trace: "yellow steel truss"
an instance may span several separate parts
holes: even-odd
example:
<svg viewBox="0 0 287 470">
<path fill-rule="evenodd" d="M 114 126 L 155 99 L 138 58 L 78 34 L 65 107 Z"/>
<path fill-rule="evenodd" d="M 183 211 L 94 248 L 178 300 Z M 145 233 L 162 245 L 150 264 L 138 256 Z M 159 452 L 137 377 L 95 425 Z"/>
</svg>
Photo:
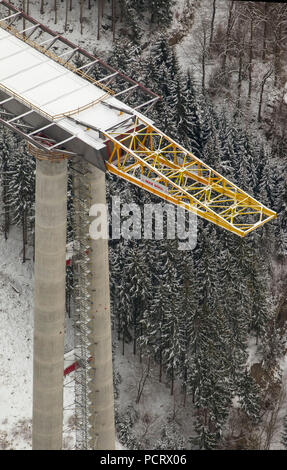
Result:
<svg viewBox="0 0 287 470">
<path fill-rule="evenodd" d="M 108 171 L 170 202 L 194 213 L 242 237 L 272 219 L 276 217 L 276 213 L 262 204 L 232 183 L 152 125 L 137 116 L 134 122 L 134 127 L 125 132 L 115 130 L 104 132 L 109 157 L 106 166 Z"/>
</svg>

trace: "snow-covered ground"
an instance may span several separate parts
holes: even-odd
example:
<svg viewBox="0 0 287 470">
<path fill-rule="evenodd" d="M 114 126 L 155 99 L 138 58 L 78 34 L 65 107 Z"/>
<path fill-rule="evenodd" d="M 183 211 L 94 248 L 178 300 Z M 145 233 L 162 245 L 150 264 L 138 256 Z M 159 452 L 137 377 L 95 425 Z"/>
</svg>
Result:
<svg viewBox="0 0 287 470">
<path fill-rule="evenodd" d="M 7 243 L 1 233 L 0 242 L 0 378 L 0 449 L 18 448 L 25 449 L 30 448 L 31 432 L 32 402 L 31 403 L 32 389 L 32 338 L 33 286 L 32 261 L 27 261 L 24 265 L 21 261 L 21 231 L 13 227 Z"/>
<path fill-rule="evenodd" d="M 33 273 L 32 248 L 28 249 L 27 257 L 31 259 L 22 264 L 22 231 L 16 227 L 12 227 L 7 242 L 0 233 L 0 449 L 31 449 L 32 395 L 33 357 Z M 64 439 L 66 447 L 73 447 L 73 434 L 70 423 L 72 411 L 66 409 L 64 415 Z M 73 385 L 64 387 L 64 396 L 65 408 L 69 408 L 74 399 Z M 65 366 L 69 365 L 69 358 L 66 359 Z M 68 385 L 69 379 L 67 378 L 64 385 Z"/>
<path fill-rule="evenodd" d="M 278 412 L 277 421 L 275 427 L 275 431 L 272 440 L 270 448 L 272 450 L 282 450 L 282 445 L 281 438 L 283 422 L 284 416 L 286 415 L 287 405 L 287 354 L 285 354 L 280 363 L 280 367 L 282 371 L 282 402 L 280 408 Z"/>
<path fill-rule="evenodd" d="M 189 439 L 193 433 L 193 410 L 189 399 L 184 407 L 183 405 L 183 396 L 180 384 L 175 383 L 173 396 L 170 392 L 170 384 L 163 373 L 162 382 L 159 382 L 159 366 L 151 363 L 149 373 L 147 373 L 149 366 L 147 360 L 140 362 L 139 355 L 133 355 L 133 344 L 125 344 L 125 355 L 122 354 L 122 345 L 117 341 L 115 341 L 115 353 L 114 364 L 115 372 L 119 374 L 121 378 L 119 386 L 119 397 L 115 401 L 115 406 L 119 413 L 123 425 L 129 415 L 136 416 L 134 424 L 131 429 L 131 435 L 135 435 L 142 448 L 146 450 L 155 448 L 156 443 L 160 442 L 164 428 L 167 427 L 173 435 L 173 441 L 176 441 L 175 434 L 187 444 Z M 144 384 L 139 403 L 137 403 L 137 398 L 143 384 Z"/>
<path fill-rule="evenodd" d="M 106 14 L 111 12 L 104 11 L 104 18 L 101 24 L 109 26 L 106 31 L 102 30 L 101 36 L 99 41 L 97 40 L 98 20 L 98 10 L 96 2 L 91 2 L 91 9 L 84 8 L 83 25 L 82 35 L 80 32 L 80 1 L 74 1 L 72 11 L 68 12 L 67 30 L 65 30 L 66 2 L 58 2 L 57 22 L 55 23 L 54 1 L 50 0 L 44 2 L 44 14 L 40 14 L 40 2 L 37 0 L 30 0 L 29 14 L 53 30 L 68 38 L 72 42 L 78 45 L 84 46 L 87 51 L 94 53 L 96 48 L 97 55 L 106 56 L 107 52 L 112 49 L 112 38 L 111 23 L 107 20 Z M 13 3 L 19 8 L 21 8 L 22 0 L 14 0 Z"/>
<path fill-rule="evenodd" d="M 20 228 L 12 227 L 10 231 L 8 241 L 0 232 L 0 395 L 0 449 L 26 450 L 31 449 L 33 352 L 33 270 L 32 251 L 31 246 L 28 250 L 26 263 L 22 264 L 22 234 Z M 144 364 L 139 363 L 139 356 L 133 356 L 131 345 L 126 345 L 124 357 L 121 352 L 121 345 L 115 340 L 115 370 L 121 376 L 120 395 L 116 402 L 119 413 L 123 418 L 128 407 L 132 405 L 139 418 L 135 424 L 134 431 L 137 436 L 143 440 L 148 437 L 151 443 L 159 439 L 162 428 L 173 420 L 179 422 L 185 435 L 189 436 L 191 429 L 192 417 L 190 411 L 180 405 L 181 400 L 179 388 L 175 387 L 175 395 L 171 397 L 169 387 L 158 381 L 158 372 L 157 368 L 152 369 L 143 391 L 140 403 L 136 404 L 139 382 L 145 369 Z M 64 448 L 71 449 L 75 448 L 74 408 L 74 372 L 65 377 L 64 384 L 64 408 L 63 441 Z M 72 321 L 66 317 L 65 368 L 74 362 L 72 347 Z M 117 440 L 116 445 L 117 449 L 124 448 Z"/>
</svg>

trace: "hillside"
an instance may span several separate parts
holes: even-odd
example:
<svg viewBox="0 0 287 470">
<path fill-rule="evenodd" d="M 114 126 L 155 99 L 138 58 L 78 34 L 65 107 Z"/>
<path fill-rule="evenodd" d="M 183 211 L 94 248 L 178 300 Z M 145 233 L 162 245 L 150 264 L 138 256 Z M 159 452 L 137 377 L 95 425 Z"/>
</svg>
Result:
<svg viewBox="0 0 287 470">
<path fill-rule="evenodd" d="M 76 2 L 59 1 L 56 13 L 53 2 L 31 0 L 25 4 L 29 14 L 152 89 L 164 98 L 149 113 L 157 125 L 208 164 L 278 213 L 278 218 L 242 240 L 202 220 L 198 220 L 197 245 L 193 251 L 178 251 L 176 240 L 110 240 L 110 251 L 116 417 L 118 448 L 138 449 L 283 449 L 287 446 L 286 384 L 287 370 L 286 335 L 286 213 L 287 199 L 285 123 L 287 74 L 284 32 L 287 26 L 286 5 L 224 0 L 181 0 L 155 3 L 153 11 L 146 0 L 120 0 L 113 25 L 111 2 L 103 1 L 104 8 L 99 16 L 99 2 Z M 24 185 L 33 188 L 34 168 L 22 142 L 0 129 L 1 176 L 2 180 L 0 258 L 0 376 L 0 449 L 30 449 L 32 408 L 33 237 L 34 203 L 32 190 L 28 193 L 26 207 L 21 206 L 23 182 L 17 178 L 19 166 L 24 169 Z M 147 193 L 109 175 L 107 198 L 120 194 L 122 202 L 135 202 L 141 207 L 155 201 Z M 74 449 L 75 435 L 73 416 L 74 384 L 72 373 L 65 378 L 65 409 L 64 448 Z M 66 365 L 73 363 L 73 324 L 67 313 L 66 336 Z M 23 255 L 23 229 L 27 234 L 26 251 Z M 24 230 L 22 213 L 29 210 Z M 71 294 L 73 287 L 69 277 L 66 290 Z M 5 155 L 9 155 L 8 169 L 4 167 Z M 73 232 L 70 227 L 68 242 L 72 240 Z M 4 197 L 5 183 L 9 197 Z M 70 189 L 69 204 L 74 199 Z"/>
</svg>

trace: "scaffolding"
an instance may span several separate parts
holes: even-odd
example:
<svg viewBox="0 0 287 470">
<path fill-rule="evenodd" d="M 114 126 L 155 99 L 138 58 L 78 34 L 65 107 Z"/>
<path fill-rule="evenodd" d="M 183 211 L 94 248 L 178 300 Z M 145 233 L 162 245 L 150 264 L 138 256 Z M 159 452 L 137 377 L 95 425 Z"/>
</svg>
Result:
<svg viewBox="0 0 287 470">
<path fill-rule="evenodd" d="M 75 359 L 77 363 L 75 370 L 75 415 L 76 437 L 76 449 L 81 450 L 89 450 L 89 413 L 90 409 L 89 394 L 90 375 L 88 371 L 91 367 L 89 362 L 91 341 L 90 340 L 91 331 L 90 324 L 90 318 L 91 302 L 89 289 L 90 285 L 89 254 L 89 214 L 90 202 L 89 187 L 87 183 L 86 174 L 87 170 L 86 165 L 81 161 L 73 163 L 72 171 L 73 177 L 74 200 L 73 219 L 74 238 L 73 251 L 73 265 L 74 279 L 73 302 L 74 343 Z"/>
</svg>

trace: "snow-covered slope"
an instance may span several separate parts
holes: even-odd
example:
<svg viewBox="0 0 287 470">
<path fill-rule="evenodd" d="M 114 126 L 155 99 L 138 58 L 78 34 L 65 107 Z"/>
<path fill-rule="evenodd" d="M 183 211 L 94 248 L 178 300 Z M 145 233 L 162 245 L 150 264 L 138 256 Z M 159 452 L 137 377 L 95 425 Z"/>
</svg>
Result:
<svg viewBox="0 0 287 470">
<path fill-rule="evenodd" d="M 31 449 L 32 390 L 32 368 L 33 288 L 33 264 L 31 260 L 22 265 L 21 253 L 22 235 L 19 229 L 13 227 L 7 242 L 0 232 L 0 441 L 0 449 Z M 135 403 L 137 398 L 139 383 L 145 372 L 144 366 L 139 361 L 138 356 L 134 357 L 130 345 L 126 345 L 126 354 L 122 357 L 120 344 L 116 343 L 115 352 L 115 369 L 120 375 L 122 380 L 119 385 L 120 395 L 116 402 L 119 415 L 125 417 L 130 404 L 140 417 L 132 429 L 138 439 L 148 437 L 155 442 L 160 438 L 160 432 L 166 423 L 172 424 L 172 418 L 182 424 L 182 435 L 186 438 L 190 437 L 192 426 L 192 418 L 190 410 L 188 415 L 178 404 L 164 383 L 158 383 L 158 371 L 156 366 L 148 378 L 139 406 Z M 107 53 L 112 47 L 112 35 L 110 30 L 103 33 L 100 41 L 96 41 L 97 29 L 97 8 L 95 3 L 84 22 L 83 35 L 79 31 L 79 8 L 74 8 L 70 14 L 68 31 L 64 33 L 64 12 L 65 2 L 59 2 L 58 24 L 54 24 L 53 1 L 46 2 L 45 15 L 39 15 L 39 1 L 30 0 L 30 14 L 39 19 L 53 29 L 65 34 L 72 41 L 81 45 L 92 52 L 94 48 L 105 57 Z M 65 379 L 65 402 L 64 447 L 73 449 L 75 441 L 73 418 L 73 373 Z M 177 46 L 181 66 L 193 66 L 193 72 L 198 82 L 200 81 L 200 69 L 196 54 L 195 41 L 191 29 Z M 275 449 L 282 448 L 280 437 L 282 418 L 286 411 L 286 398 L 279 414 L 278 427 L 271 446 Z M 259 362 L 256 353 L 256 346 L 253 341 L 249 343 L 250 363 Z M 184 0 L 178 0 L 176 9 L 181 16 Z M 282 363 L 284 382 L 287 375 L 287 363 L 286 359 Z M 68 332 L 71 338 L 71 322 L 67 318 Z M 174 19 L 172 27 L 176 31 L 178 24 Z M 203 0 L 202 4 L 207 5 L 209 0 Z M 217 15 L 223 15 L 220 7 Z M 28 257 L 32 258 L 31 248 Z M 175 393 L 179 395 L 179 390 L 175 389 Z M 19 6 L 20 1 L 13 2 Z M 192 61 L 188 60 L 192 54 Z M 195 13 L 199 15 L 199 9 Z M 211 70 L 213 64 L 209 64 Z M 121 448 L 119 443 L 116 447 Z"/>
<path fill-rule="evenodd" d="M 0 449 L 31 449 L 32 396 L 33 362 L 33 258 L 32 247 L 28 249 L 27 258 L 31 258 L 23 265 L 22 261 L 22 233 L 18 227 L 12 227 L 6 242 L 2 233 L 0 237 Z M 73 413 L 72 407 L 74 399 L 74 385 L 71 381 L 72 377 L 67 377 L 65 381 L 64 398 L 65 411 L 64 416 L 64 444 L 66 448 L 73 448 L 74 442 L 73 420 L 70 418 Z M 68 357 L 64 365 L 68 365 Z M 68 328 L 71 322 L 67 321 Z"/>
<path fill-rule="evenodd" d="M 32 392 L 32 333 L 33 323 L 32 319 L 33 305 L 33 287 L 32 262 L 28 261 L 24 265 L 21 261 L 21 234 L 20 230 L 13 228 L 7 242 L 1 234 L 0 241 L 0 448 L 15 448 L 26 449 L 30 447 L 32 404 L 31 400 Z"/>
</svg>

